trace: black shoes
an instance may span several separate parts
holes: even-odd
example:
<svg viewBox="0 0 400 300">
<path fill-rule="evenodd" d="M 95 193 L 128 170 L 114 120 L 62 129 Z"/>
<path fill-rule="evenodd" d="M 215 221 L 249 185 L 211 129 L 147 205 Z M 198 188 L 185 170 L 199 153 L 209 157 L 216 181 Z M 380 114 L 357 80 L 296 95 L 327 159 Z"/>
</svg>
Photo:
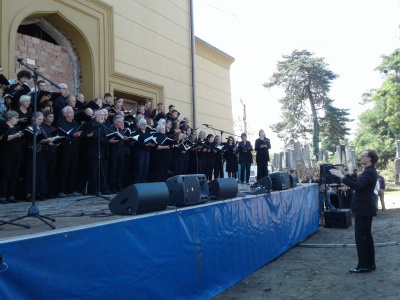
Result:
<svg viewBox="0 0 400 300">
<path fill-rule="evenodd" d="M 352 273 L 366 273 L 371 271 L 373 269 L 371 268 L 353 268 L 355 269 L 350 269 L 349 272 Z"/>
</svg>

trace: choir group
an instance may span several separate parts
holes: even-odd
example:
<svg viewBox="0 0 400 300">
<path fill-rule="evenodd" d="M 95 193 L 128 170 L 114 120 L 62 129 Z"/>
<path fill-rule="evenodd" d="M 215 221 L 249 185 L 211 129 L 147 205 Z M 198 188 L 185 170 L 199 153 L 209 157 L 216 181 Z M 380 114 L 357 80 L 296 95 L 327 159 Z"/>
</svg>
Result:
<svg viewBox="0 0 400 300">
<path fill-rule="evenodd" d="M 151 100 L 147 100 L 135 110 L 125 110 L 123 98 L 114 98 L 107 92 L 104 97 L 85 102 L 83 94 L 70 95 L 66 84 L 60 84 L 60 93 L 48 92 L 45 81 L 38 80 L 36 92 L 32 91 L 26 83 L 32 78 L 28 71 L 19 71 L 16 82 L 9 85 L 4 76 L 0 75 L 0 201 L 3 205 L 18 199 L 31 201 L 32 197 L 33 156 L 34 136 L 36 141 L 35 149 L 36 153 L 35 198 L 41 200 L 57 197 L 79 196 L 84 193 L 97 195 L 115 193 L 134 183 L 155 182 L 165 181 L 170 176 L 189 174 L 205 174 L 208 180 L 224 177 L 223 165 L 226 161 L 226 171 L 229 177 L 237 177 L 238 163 L 242 166 L 239 182 L 248 183 L 253 149 L 245 134 L 241 134 L 241 141 L 237 143 L 231 135 L 224 144 L 221 137 L 191 129 L 187 116 L 179 120 L 179 113 L 172 104 L 168 108 L 168 113 L 164 113 L 164 103 L 158 103 L 155 109 L 151 110 Z M 255 143 L 256 158 L 258 169 L 257 177 L 261 178 L 268 175 L 268 167 L 270 142 L 262 129 Z M 33 115 L 33 107 L 36 100 L 37 112 Z M 17 197 L 16 191 L 23 196 Z"/>
</svg>

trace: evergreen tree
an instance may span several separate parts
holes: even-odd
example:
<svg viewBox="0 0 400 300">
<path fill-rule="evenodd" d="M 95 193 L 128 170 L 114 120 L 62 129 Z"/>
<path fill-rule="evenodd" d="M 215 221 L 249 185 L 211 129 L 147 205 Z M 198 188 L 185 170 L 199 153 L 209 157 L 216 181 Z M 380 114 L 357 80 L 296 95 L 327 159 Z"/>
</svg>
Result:
<svg viewBox="0 0 400 300">
<path fill-rule="evenodd" d="M 332 101 L 328 96 L 332 80 L 337 79 L 337 75 L 332 72 L 323 58 L 314 57 L 314 54 L 306 50 L 295 50 L 289 55 L 283 56 L 283 60 L 277 63 L 277 70 L 263 86 L 267 88 L 276 87 L 283 87 L 285 91 L 285 96 L 278 100 L 282 106 L 282 121 L 275 124 L 271 125 L 271 129 L 285 142 L 291 138 L 302 139 L 307 142 L 312 135 L 313 152 L 316 156 L 319 150 L 319 143 L 321 139 L 326 147 L 331 148 L 341 139 L 350 131 L 345 125 L 349 121 L 347 110 L 338 109 L 332 106 Z"/>
</svg>

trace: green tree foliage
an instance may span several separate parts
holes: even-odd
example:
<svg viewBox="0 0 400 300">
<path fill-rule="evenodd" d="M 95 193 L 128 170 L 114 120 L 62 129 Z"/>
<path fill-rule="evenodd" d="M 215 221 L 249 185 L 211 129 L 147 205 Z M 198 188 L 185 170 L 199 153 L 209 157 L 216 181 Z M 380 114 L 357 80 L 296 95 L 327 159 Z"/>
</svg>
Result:
<svg viewBox="0 0 400 300">
<path fill-rule="evenodd" d="M 277 63 L 277 70 L 263 86 L 267 88 L 276 87 L 280 87 L 284 88 L 285 96 L 279 100 L 282 107 L 282 121 L 270 126 L 273 131 L 285 142 L 291 138 L 304 140 L 306 143 L 312 135 L 313 153 L 317 154 L 319 150 L 319 143 L 321 139 L 326 150 L 333 148 L 350 130 L 344 125 L 349 121 L 347 110 L 338 109 L 332 106 L 332 101 L 328 96 L 332 80 L 337 79 L 337 75 L 330 71 L 323 58 L 314 57 L 314 54 L 306 50 L 295 50 L 289 55 L 283 56 L 283 60 Z"/>
<path fill-rule="evenodd" d="M 360 123 L 356 133 L 355 144 L 358 150 L 363 152 L 363 149 L 377 149 L 381 159 L 379 163 L 379 167 L 385 167 L 389 161 L 395 157 L 396 136 L 400 136 L 400 49 L 398 49 L 388 56 L 382 56 L 382 63 L 376 69 L 385 76 L 385 80 L 380 88 L 375 91 L 371 90 L 363 95 L 363 103 L 372 103 L 372 107 L 361 114 L 359 118 Z"/>
</svg>

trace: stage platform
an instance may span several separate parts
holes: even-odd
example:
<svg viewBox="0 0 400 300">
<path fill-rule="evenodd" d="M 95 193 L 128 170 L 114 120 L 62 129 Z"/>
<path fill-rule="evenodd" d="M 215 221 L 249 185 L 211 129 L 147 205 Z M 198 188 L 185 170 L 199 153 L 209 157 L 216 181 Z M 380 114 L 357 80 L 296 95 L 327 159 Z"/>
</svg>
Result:
<svg viewBox="0 0 400 300">
<path fill-rule="evenodd" d="M 166 211 L 136 216 L 111 216 L 106 199 L 81 197 L 50 200 L 36 203 L 41 214 L 55 218 L 57 229 L 53 230 L 39 220 L 29 217 L 18 222 L 22 224 L 30 224 L 30 229 L 9 225 L 0 226 L 0 250 L 4 263 L 0 271 L 0 299 L 210 299 L 288 250 L 319 229 L 317 184 L 304 184 L 293 189 L 258 195 L 244 195 L 250 186 L 239 185 L 240 198 L 212 202 L 201 205 L 182 208 L 170 208 Z M 26 214 L 31 204 L 27 203 L 0 205 L 0 220 L 9 220 Z"/>
</svg>

